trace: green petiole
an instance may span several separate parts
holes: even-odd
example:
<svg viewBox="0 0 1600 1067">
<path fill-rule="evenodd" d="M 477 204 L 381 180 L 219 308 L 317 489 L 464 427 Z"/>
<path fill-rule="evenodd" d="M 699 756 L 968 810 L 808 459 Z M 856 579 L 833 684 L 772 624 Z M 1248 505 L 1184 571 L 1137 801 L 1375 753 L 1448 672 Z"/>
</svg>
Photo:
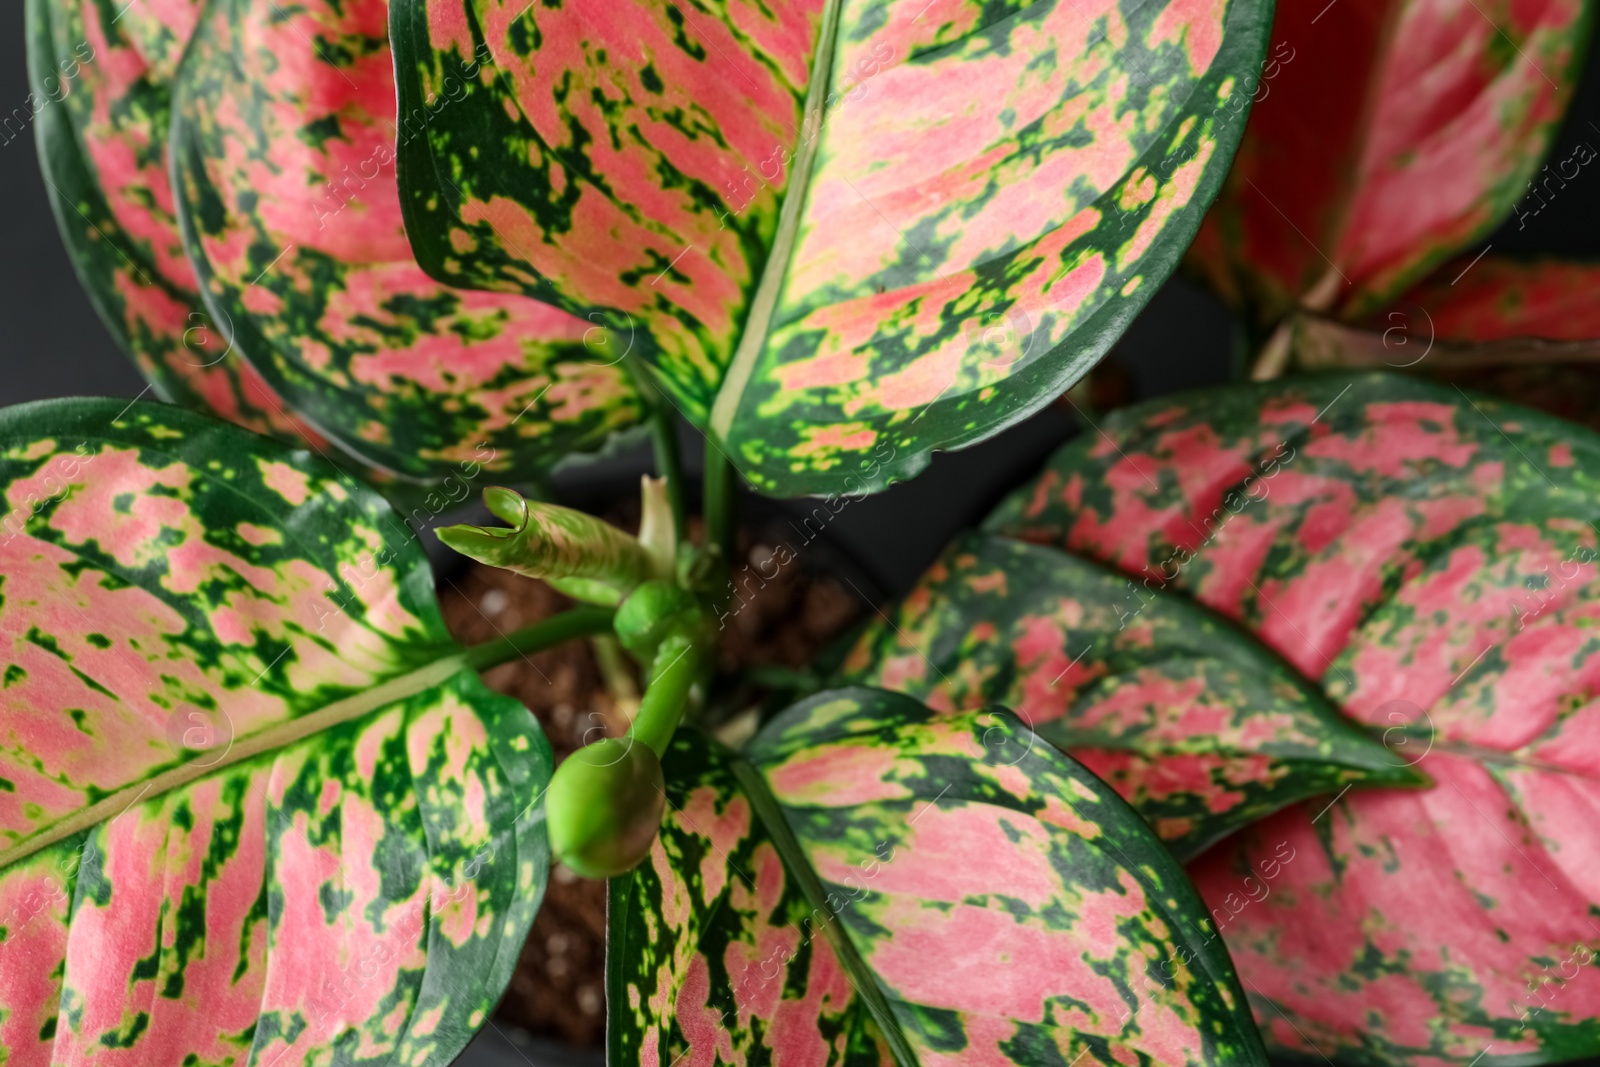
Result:
<svg viewBox="0 0 1600 1067">
<path fill-rule="evenodd" d="M 611 632 L 615 611 L 610 608 L 594 606 L 580 606 L 465 649 L 464 658 L 467 666 L 481 672 L 523 656 L 550 648 L 567 640 Z"/>
<path fill-rule="evenodd" d="M 623 363 L 650 415 L 650 427 L 658 477 L 665 480 L 677 537 L 683 537 L 687 529 L 686 521 L 685 482 L 677 433 L 675 409 L 658 385 L 649 367 L 636 357 L 630 357 Z"/>
<path fill-rule="evenodd" d="M 686 530 L 687 512 L 684 491 L 684 478 L 674 412 L 670 405 L 661 400 L 655 407 L 651 420 L 652 436 L 657 468 L 657 476 L 665 480 L 675 527 L 680 538 Z"/>
<path fill-rule="evenodd" d="M 608 738 L 579 750 L 557 768 L 545 797 L 551 846 L 560 860 L 582 876 L 603 878 L 625 873 L 644 858 L 656 836 L 664 810 L 665 792 L 660 760 L 687 706 L 691 688 L 698 677 L 702 653 L 693 640 L 669 639 L 658 648 L 656 664 L 633 723 L 622 738 Z"/>
<path fill-rule="evenodd" d="M 707 543 L 720 549 L 724 569 L 732 565 L 736 518 L 736 498 L 737 472 L 725 452 L 708 437 L 705 443 L 704 469 L 703 474 L 704 513 Z"/>
<path fill-rule="evenodd" d="M 664 643 L 656 658 L 657 664 L 641 701 L 639 711 L 629 731 L 630 735 L 653 750 L 658 757 L 663 756 L 688 704 L 691 688 L 699 676 L 704 656 L 692 641 Z"/>
<path fill-rule="evenodd" d="M 611 634 L 639 663 L 648 665 L 649 681 L 625 736 L 601 740 L 577 751 L 557 768 L 544 797 L 552 849 L 573 871 L 592 877 L 609 877 L 632 869 L 647 853 L 660 827 L 665 795 L 660 761 L 692 700 L 694 688 L 711 664 L 714 636 L 704 604 L 690 590 L 665 577 L 679 526 L 668 514 L 671 484 L 645 479 L 642 536 L 636 539 L 584 513 L 527 500 L 506 489 L 485 493 L 491 512 L 511 525 L 500 528 L 457 526 L 438 531 L 443 541 L 466 554 L 552 583 L 582 580 L 601 604 L 575 608 L 466 650 L 462 658 L 468 666 L 481 671 L 573 638 Z M 712 499 L 726 507 L 732 472 L 722 468 L 723 494 Z M 622 601 L 615 609 L 605 605 L 613 596 Z"/>
</svg>

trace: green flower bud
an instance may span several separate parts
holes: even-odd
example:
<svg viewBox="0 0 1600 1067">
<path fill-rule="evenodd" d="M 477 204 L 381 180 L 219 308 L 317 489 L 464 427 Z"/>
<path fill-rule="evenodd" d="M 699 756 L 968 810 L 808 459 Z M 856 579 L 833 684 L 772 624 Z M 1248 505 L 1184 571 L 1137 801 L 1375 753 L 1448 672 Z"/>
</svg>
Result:
<svg viewBox="0 0 1600 1067">
<path fill-rule="evenodd" d="M 546 796 L 550 842 L 557 857 L 577 874 L 595 879 L 626 873 L 647 855 L 661 823 L 665 803 L 664 780 L 659 760 L 651 747 L 630 737 L 605 739 L 575 752 L 553 774 Z"/>
</svg>

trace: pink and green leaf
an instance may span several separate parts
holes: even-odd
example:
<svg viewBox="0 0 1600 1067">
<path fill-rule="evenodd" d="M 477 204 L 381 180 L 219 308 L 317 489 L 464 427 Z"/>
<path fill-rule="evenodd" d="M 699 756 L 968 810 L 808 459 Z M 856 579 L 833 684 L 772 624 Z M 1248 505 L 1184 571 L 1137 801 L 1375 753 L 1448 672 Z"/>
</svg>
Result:
<svg viewBox="0 0 1600 1067">
<path fill-rule="evenodd" d="M 1600 801 L 1593 675 L 1600 665 L 1590 633 L 1599 614 L 1600 436 L 1536 412 L 1406 376 L 1340 375 L 1178 396 L 1112 414 L 1100 435 L 1073 442 L 990 520 L 991 530 L 1089 555 L 1141 577 L 1177 562 L 1173 585 L 1244 626 L 1321 686 L 1330 699 L 1435 780 L 1432 790 L 1366 790 L 1291 808 L 1201 858 L 1194 870 L 1257 1008 L 1270 1048 L 1370 1063 L 1556 1062 L 1600 1053 L 1600 993 L 1577 977 L 1600 938 L 1600 855 L 1587 828 Z M 1265 899 L 1245 904 L 1239 880 L 1282 849 L 1296 857 Z"/>
<path fill-rule="evenodd" d="M 726 1062 L 764 1044 L 777 1060 L 942 1065 L 1036 1063 L 1264 1064 L 1264 1058 L 1231 967 L 1182 871 L 1140 818 L 1097 778 L 1003 710 L 941 714 L 897 693 L 854 687 L 820 694 L 778 716 L 739 758 L 688 732 L 676 739 L 668 758 L 669 828 L 641 870 L 613 884 L 613 1013 L 621 1023 L 610 1052 L 620 1062 Z M 659 945 L 635 973 L 618 974 L 644 943 Z M 636 899 L 668 915 L 672 937 Z M 647 1050 L 635 1057 L 637 1034 L 650 1035 Z"/>
<path fill-rule="evenodd" d="M 173 91 L 173 160 L 184 246 L 199 275 L 208 307 L 276 391 L 338 443 L 369 463 L 409 480 L 436 481 L 458 472 L 509 471 L 521 478 L 544 471 L 574 452 L 594 451 L 642 416 L 619 349 L 597 324 L 519 295 L 459 292 L 430 279 L 414 262 L 402 221 L 395 176 L 396 144 L 412 134 L 396 127 L 395 93 L 385 7 L 314 0 L 290 8 L 223 0 L 207 5 L 176 73 Z"/>
<path fill-rule="evenodd" d="M 773 9 L 624 2 L 532 5 L 489 0 L 405 0 L 390 5 L 402 115 L 420 116 L 420 134 L 398 155 L 403 206 L 417 259 L 433 276 L 457 286 L 526 293 L 598 320 L 622 338 L 691 421 L 709 430 L 752 484 L 774 494 L 875 489 L 920 471 L 932 449 L 966 446 L 1033 412 L 1089 370 L 1169 274 L 1220 182 L 1243 125 L 1235 109 L 1265 45 L 1268 5 L 1257 0 L 1040 6 L 888 0 L 861 6 L 818 0 Z"/>
<path fill-rule="evenodd" d="M 904 692 L 941 711 L 963 711 L 1003 704 L 1044 738 L 1067 752 L 1104 780 L 1138 811 L 1180 859 L 1190 858 L 1233 831 L 1301 799 L 1359 786 L 1422 784 L 1426 779 L 1338 714 L 1318 691 L 1260 645 L 1158 582 L 1139 583 L 1056 550 L 980 534 L 960 537 L 921 579 L 894 615 L 867 628 L 842 668 L 848 680 Z"/>
<path fill-rule="evenodd" d="M 1484 342 L 1524 338 L 1537 338 L 1560 341 L 1588 341 L 1600 339 L 1600 309 L 1593 297 L 1600 282 L 1600 263 L 1549 258 L 1525 259 L 1488 255 L 1473 261 L 1466 259 L 1450 264 L 1410 289 L 1396 300 L 1393 311 L 1415 318 L 1422 311 L 1431 337 L 1458 342 Z M 1391 316 L 1378 315 L 1373 323 L 1381 328 L 1393 324 Z M 1421 334 L 1425 323 L 1417 321 L 1412 328 Z"/>
<path fill-rule="evenodd" d="M 1273 29 L 1274 45 L 1255 90 L 1257 99 L 1227 183 L 1196 240 L 1193 259 L 1223 293 L 1269 322 L 1302 304 L 1343 317 L 1365 317 L 1445 261 L 1465 251 L 1507 218 L 1539 171 L 1576 84 L 1592 20 L 1588 0 L 1472 0 L 1342 0 L 1334 4 L 1280 4 Z M 1580 159 L 1564 161 L 1576 174 Z"/>
<path fill-rule="evenodd" d="M 647 1067 L 724 1062 L 804 1062 L 827 1066 L 896 1064 L 835 944 L 815 931 L 819 915 L 735 770 L 738 756 L 689 727 L 677 732 L 663 762 L 668 804 L 662 829 L 647 858 L 632 874 L 611 879 L 607 969 L 610 1061 Z"/>
<path fill-rule="evenodd" d="M 549 854 L 537 800 L 552 768 L 548 744 L 523 707 L 484 688 L 442 626 L 425 556 L 381 498 L 311 456 L 173 407 L 116 401 L 53 401 L 0 412 L 4 668 L 0 704 L 0 1033 L 12 1064 L 85 1063 L 451 1063 L 501 995 L 543 890 Z"/>
<path fill-rule="evenodd" d="M 1301 369 L 1388 367 L 1400 369 L 1537 408 L 1595 428 L 1600 427 L 1600 320 L 1592 298 L 1600 270 L 1589 262 L 1488 256 L 1448 264 L 1359 326 L 1302 313 L 1293 318 L 1289 357 Z"/>
<path fill-rule="evenodd" d="M 321 442 L 320 436 L 294 415 L 246 360 L 240 357 L 202 303 L 194 272 L 182 251 L 166 158 L 171 79 L 201 4 L 180 0 L 154 11 L 147 5 L 107 5 L 87 0 L 26 0 L 31 99 L 43 176 L 58 225 L 79 279 L 110 332 L 162 398 L 218 414 L 250 429 L 293 441 Z"/>
</svg>

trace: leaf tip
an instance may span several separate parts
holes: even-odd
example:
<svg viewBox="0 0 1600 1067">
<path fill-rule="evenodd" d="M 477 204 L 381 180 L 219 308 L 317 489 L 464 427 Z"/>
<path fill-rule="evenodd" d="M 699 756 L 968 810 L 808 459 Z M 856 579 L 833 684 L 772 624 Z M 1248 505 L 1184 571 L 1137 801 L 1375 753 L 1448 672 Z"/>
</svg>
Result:
<svg viewBox="0 0 1600 1067">
<path fill-rule="evenodd" d="M 442 543 L 456 552 L 485 563 L 494 563 L 504 542 L 514 531 L 504 528 L 487 528 L 464 524 L 436 528 L 435 534 Z"/>
</svg>

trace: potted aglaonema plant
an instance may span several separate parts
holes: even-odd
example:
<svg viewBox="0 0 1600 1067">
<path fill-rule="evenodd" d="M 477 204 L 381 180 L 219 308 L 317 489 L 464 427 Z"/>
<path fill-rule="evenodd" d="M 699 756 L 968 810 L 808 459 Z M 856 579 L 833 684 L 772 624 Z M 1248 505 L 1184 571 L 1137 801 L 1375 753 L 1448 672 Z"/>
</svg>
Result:
<svg viewBox="0 0 1600 1067">
<path fill-rule="evenodd" d="M 491 1015 L 559 859 L 608 880 L 607 1047 L 617 1062 L 1264 1062 L 1264 1047 L 1370 1062 L 1554 1061 L 1592 1052 L 1592 1006 L 1567 982 L 1585 967 L 1585 890 L 1558 881 L 1588 846 L 1556 828 L 1559 797 L 1583 788 L 1583 623 L 1591 562 L 1587 434 L 1525 411 L 1395 378 L 1351 376 L 1216 392 L 1117 414 L 939 559 L 902 605 L 872 624 L 819 689 L 729 731 L 712 730 L 711 644 L 728 611 L 735 476 L 765 494 L 861 495 L 917 473 L 932 450 L 980 441 L 1049 402 L 1095 363 L 1172 269 L 1224 179 L 1250 105 L 1318 89 L 1330 66 L 1267 44 L 1269 12 L 1257 3 L 1107 13 L 1103 34 L 1068 7 L 1030 14 L 826 6 L 747 15 L 661 7 L 500 11 L 443 0 L 280 12 L 216 0 L 178 18 L 31 0 L 34 77 L 96 43 L 38 129 L 62 230 L 100 310 L 162 395 L 288 439 L 281 444 L 161 404 L 64 400 L 4 412 L 7 745 L 0 749 L 0 1042 L 16 1061 L 449 1063 Z M 1560 109 L 1538 106 L 1452 218 L 1429 213 L 1398 259 L 1374 252 L 1370 180 L 1338 189 L 1355 207 L 1278 193 L 1270 156 L 1251 146 L 1197 255 L 1223 290 L 1254 300 L 1266 375 L 1295 360 L 1294 308 L 1359 323 L 1492 221 Z M 477 672 L 578 639 L 596 639 L 643 683 L 608 735 L 556 769 L 544 731 Z M 485 487 L 493 524 L 443 534 L 468 555 L 558 587 L 578 603 L 465 648 L 446 630 L 413 529 Z M 634 533 L 511 490 L 637 426 L 655 430 L 657 469 Z M 1361 271 L 1237 252 L 1262 235 L 1247 188 L 1338 223 L 1337 260 L 1359 250 Z M 1348 105 L 1351 156 L 1394 117 L 1380 91 L 1420 10 L 1397 5 Z M 701 531 L 692 537 L 671 413 L 707 432 Z M 1577 11 L 1514 33 L 1550 70 L 1570 67 Z M 1519 923 L 1482 902 L 1522 899 L 1503 872 L 1526 860 L 1551 888 Z M 1448 931 L 1411 878 L 1462 887 Z M 1331 8 L 1328 51 L 1375 25 Z M 1487 608 L 1468 620 L 1437 606 L 1454 581 Z M 1389 988 L 1434 1013 L 1426 1027 L 1386 1007 Z M 1381 895 L 1384 937 L 1363 926 Z"/>
</svg>

